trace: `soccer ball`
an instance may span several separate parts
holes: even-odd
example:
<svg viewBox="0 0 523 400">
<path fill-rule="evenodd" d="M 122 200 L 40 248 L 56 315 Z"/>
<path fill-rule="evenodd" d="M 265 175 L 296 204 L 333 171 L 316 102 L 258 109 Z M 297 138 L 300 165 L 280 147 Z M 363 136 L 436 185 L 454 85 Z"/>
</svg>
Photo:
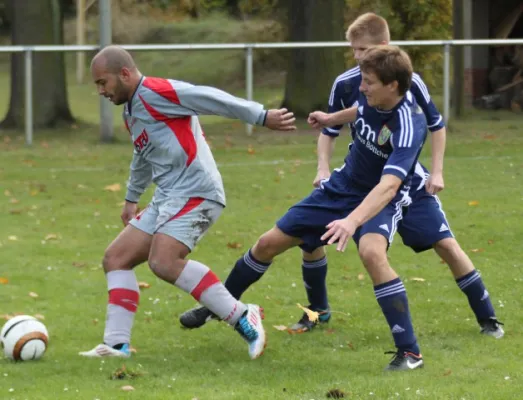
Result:
<svg viewBox="0 0 523 400">
<path fill-rule="evenodd" d="M 44 354 L 46 350 L 49 337 L 48 332 L 44 324 L 33 317 L 28 315 L 20 315 L 8 320 L 3 327 L 0 333 L 0 341 L 4 350 L 5 356 L 12 360 L 19 361 L 36 360 L 41 358 Z"/>
</svg>

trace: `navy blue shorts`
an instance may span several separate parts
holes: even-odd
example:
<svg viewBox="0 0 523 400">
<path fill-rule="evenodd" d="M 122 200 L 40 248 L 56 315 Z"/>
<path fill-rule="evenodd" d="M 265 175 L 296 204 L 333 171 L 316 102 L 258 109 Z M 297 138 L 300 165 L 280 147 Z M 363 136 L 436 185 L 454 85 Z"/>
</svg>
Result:
<svg viewBox="0 0 523 400">
<path fill-rule="evenodd" d="M 398 231 L 405 245 L 412 248 L 416 252 L 421 252 L 432 248 L 434 244 L 445 238 L 454 238 L 440 201 L 436 195 L 431 195 L 423 188 L 417 192 L 412 198 L 413 202 L 405 211 L 403 218 L 398 227 Z"/>
<path fill-rule="evenodd" d="M 377 233 L 383 235 L 390 245 L 396 232 L 400 235 L 404 244 L 418 253 L 432 248 L 434 244 L 443 239 L 454 237 L 438 197 L 429 193 L 423 188 L 415 193 L 413 199 L 406 192 L 401 192 L 377 215 L 356 230 L 353 239 L 358 246 L 360 238 L 367 233 Z M 322 189 L 316 189 L 307 197 L 292 207 L 288 211 L 276 224 L 279 229 L 289 236 L 300 238 L 303 242 L 300 246 L 303 250 L 309 253 L 327 243 L 319 238 L 326 232 L 326 225 L 335 220 L 344 218 L 360 204 L 368 193 L 368 190 L 359 189 L 351 187 L 345 195 L 334 194 Z"/>
<path fill-rule="evenodd" d="M 326 225 L 335 220 L 344 218 L 356 208 L 363 200 L 369 191 L 352 187 L 345 194 L 341 195 L 329 192 L 322 189 L 316 189 L 307 197 L 292 207 L 288 211 L 276 224 L 279 229 L 287 235 L 301 239 L 303 242 L 300 246 L 303 250 L 309 253 L 327 243 L 319 238 L 326 232 Z M 358 229 L 352 238 L 358 244 L 360 237 L 367 233 L 379 233 L 386 237 L 389 244 L 402 218 L 404 206 L 409 203 L 408 194 L 401 192 L 377 215 Z"/>
</svg>

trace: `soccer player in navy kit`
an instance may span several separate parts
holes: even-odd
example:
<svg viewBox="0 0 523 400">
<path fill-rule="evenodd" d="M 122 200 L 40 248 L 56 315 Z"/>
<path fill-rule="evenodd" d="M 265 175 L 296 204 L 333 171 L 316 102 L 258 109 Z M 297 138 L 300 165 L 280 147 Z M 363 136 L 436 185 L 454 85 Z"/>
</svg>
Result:
<svg viewBox="0 0 523 400">
<path fill-rule="evenodd" d="M 343 251 L 351 236 L 358 244 L 362 261 L 373 281 L 376 297 L 391 330 L 397 350 L 387 369 L 392 370 L 408 370 L 423 367 L 423 361 L 412 325 L 405 288 L 398 276 L 388 263 L 386 252 L 389 243 L 385 236 L 373 232 L 371 228 L 377 224 L 387 223 L 394 230 L 401 218 L 403 208 L 410 204 L 409 185 L 426 136 L 427 128 L 426 118 L 412 95 L 408 92 L 412 77 L 412 68 L 409 57 L 404 51 L 392 46 L 380 46 L 367 51 L 361 61 L 362 81 L 358 107 L 351 108 L 356 134 L 354 144 L 342 167 L 334 170 L 333 174 L 306 198 L 294 206 L 277 222 L 276 226 L 261 236 L 253 247 L 237 261 L 226 282 L 226 286 L 235 297 L 239 298 L 244 291 L 261 277 L 276 256 L 297 245 L 309 252 L 326 244 L 337 243 L 337 249 Z"/>
<path fill-rule="evenodd" d="M 414 73 L 410 90 L 426 116 L 432 144 L 432 163 L 431 174 L 419 161 L 416 166 L 411 185 L 410 194 L 412 201 L 397 229 L 404 243 L 416 252 L 421 252 L 433 248 L 436 252 L 448 265 L 459 287 L 467 297 L 482 333 L 499 339 L 505 334 L 496 317 L 490 296 L 472 262 L 456 240 L 451 230 L 439 199 L 436 195 L 444 186 L 442 173 L 446 131 L 443 119 L 432 101 L 426 85 L 418 74 Z M 311 253 L 303 252 L 302 273 L 311 309 L 320 312 L 319 322 L 326 322 L 330 318 L 325 281 L 327 270 L 327 261 L 323 248 L 319 248 Z M 390 39 L 388 25 L 385 19 L 373 13 L 366 13 L 357 18 L 347 30 L 347 38 L 353 49 L 355 60 L 359 60 L 367 49 L 375 45 L 388 43 Z M 329 100 L 329 113 L 334 113 L 357 104 L 361 79 L 361 69 L 357 66 L 340 75 L 334 82 Z M 318 141 L 318 172 L 313 184 L 318 185 L 321 180 L 330 177 L 330 168 L 329 163 L 335 140 L 344 124 L 338 123 L 331 127 L 324 127 Z M 291 328 L 295 332 L 306 332 L 315 326 L 305 312 L 300 321 Z M 376 228 L 390 234 L 391 240 L 394 233 L 385 224 Z"/>
</svg>

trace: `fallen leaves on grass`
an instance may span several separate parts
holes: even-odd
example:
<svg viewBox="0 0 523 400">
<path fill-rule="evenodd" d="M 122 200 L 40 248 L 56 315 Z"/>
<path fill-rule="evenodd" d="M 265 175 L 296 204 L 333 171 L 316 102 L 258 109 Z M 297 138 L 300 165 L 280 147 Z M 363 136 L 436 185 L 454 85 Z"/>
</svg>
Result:
<svg viewBox="0 0 523 400">
<path fill-rule="evenodd" d="M 88 264 L 84 262 L 72 262 L 72 264 L 74 267 L 81 268 L 86 266 Z"/>
<path fill-rule="evenodd" d="M 287 331 L 288 329 L 288 327 L 284 325 L 275 325 L 273 326 L 276 330 L 281 331 Z"/>
<path fill-rule="evenodd" d="M 35 292 L 29 292 L 29 293 L 28 295 L 33 298 L 37 298 L 40 296 Z"/>
<path fill-rule="evenodd" d="M 17 241 L 18 239 L 18 237 L 14 235 L 10 235 L 9 237 L 8 235 L 8 240 L 13 241 Z"/>
<path fill-rule="evenodd" d="M 297 303 L 297 306 L 301 309 L 306 313 L 308 317 L 311 322 L 315 322 L 318 321 L 319 317 L 319 313 L 315 311 L 313 311 L 307 308 L 302 306 L 301 304 Z"/>
<path fill-rule="evenodd" d="M 39 320 L 45 320 L 45 316 L 41 314 L 36 314 L 33 316 Z"/>
<path fill-rule="evenodd" d="M 123 387 L 122 385 L 121 390 L 126 391 L 133 391 L 136 389 L 132 386 L 130 385 L 126 385 L 124 386 Z"/>
<path fill-rule="evenodd" d="M 484 251 L 484 249 L 482 248 L 474 248 L 476 249 L 471 249 L 471 252 L 474 253 L 479 253 Z"/>
<path fill-rule="evenodd" d="M 117 192 L 121 190 L 121 185 L 118 183 L 114 183 L 116 184 L 113 184 L 105 186 L 104 190 L 110 191 L 113 192 Z"/>
<path fill-rule="evenodd" d="M 418 277 L 414 277 L 409 279 L 412 281 L 419 282 L 425 282 L 425 279 L 423 278 Z"/>
<path fill-rule="evenodd" d="M 44 240 L 48 241 L 49 240 L 56 240 L 58 239 L 58 235 L 53 233 L 50 233 L 46 235 Z"/>
<path fill-rule="evenodd" d="M 345 394 L 342 390 L 338 389 L 331 389 L 326 393 L 327 398 L 338 399 L 345 398 Z"/>
<path fill-rule="evenodd" d="M 138 283 L 139 288 L 142 289 L 150 288 L 151 285 L 149 283 L 142 281 Z"/>
<path fill-rule="evenodd" d="M 237 242 L 228 242 L 227 245 L 228 248 L 233 249 L 238 249 L 242 247 L 242 244 Z"/>
<path fill-rule="evenodd" d="M 8 283 L 9 281 L 8 279 L 4 277 L 0 277 L 0 284 L 4 284 L 4 285 Z"/>
<path fill-rule="evenodd" d="M 119 368 L 113 372 L 110 376 L 111 381 L 112 380 L 116 380 L 133 379 L 142 375 L 144 374 L 140 371 L 127 368 L 125 364 L 120 368 Z"/>
<path fill-rule="evenodd" d="M 479 201 L 473 200 L 474 201 L 469 201 L 468 204 L 470 206 L 475 206 L 479 205 Z"/>
</svg>

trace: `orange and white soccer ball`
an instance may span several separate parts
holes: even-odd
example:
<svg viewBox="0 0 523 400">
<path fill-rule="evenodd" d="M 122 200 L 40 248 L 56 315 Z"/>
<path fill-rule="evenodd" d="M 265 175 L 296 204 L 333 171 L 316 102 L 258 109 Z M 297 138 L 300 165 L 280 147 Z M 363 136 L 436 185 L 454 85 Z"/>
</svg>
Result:
<svg viewBox="0 0 523 400">
<path fill-rule="evenodd" d="M 36 360 L 41 358 L 44 354 L 46 350 L 49 338 L 48 332 L 44 324 L 32 316 L 26 315 L 21 315 L 10 319 L 5 323 L 0 333 L 0 341 L 4 350 L 5 356 L 13 360 L 18 361 Z"/>
</svg>

